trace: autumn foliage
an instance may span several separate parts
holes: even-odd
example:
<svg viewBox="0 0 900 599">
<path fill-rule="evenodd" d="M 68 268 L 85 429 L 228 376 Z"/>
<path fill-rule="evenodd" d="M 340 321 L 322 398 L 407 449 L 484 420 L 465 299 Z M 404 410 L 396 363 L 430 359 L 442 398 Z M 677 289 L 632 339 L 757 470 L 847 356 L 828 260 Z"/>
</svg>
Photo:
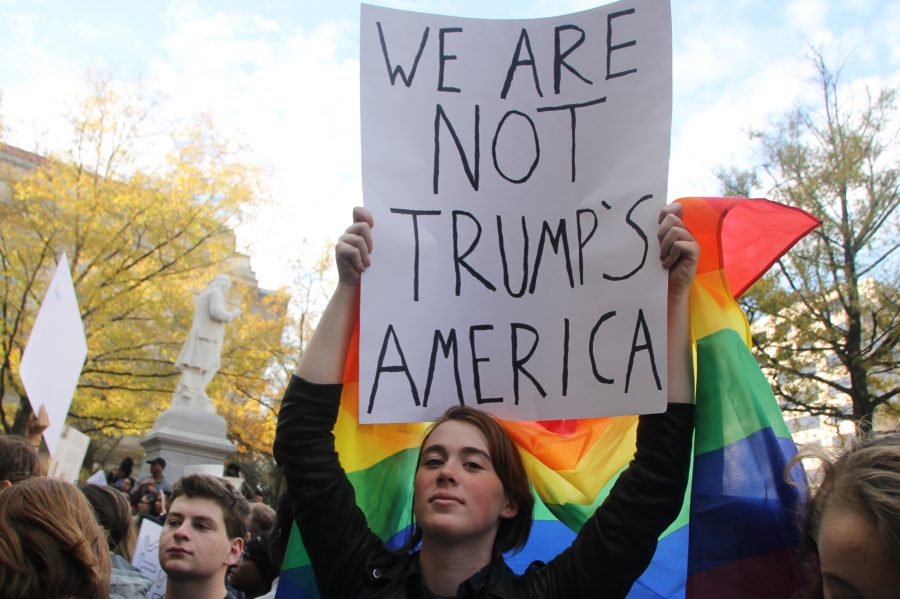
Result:
<svg viewBox="0 0 900 599">
<path fill-rule="evenodd" d="M 270 452 L 274 429 L 274 406 L 284 380 L 284 365 L 295 350 L 285 340 L 288 296 L 285 290 L 262 294 L 251 280 L 243 283 L 235 274 L 243 259 L 235 250 L 235 228 L 263 197 L 256 169 L 239 161 L 237 149 L 225 141 L 208 119 L 199 119 L 158 144 L 171 150 L 158 160 L 137 151 L 149 147 L 142 135 L 154 108 L 145 98 L 123 94 L 107 81 L 94 79 L 71 121 L 74 142 L 68 152 L 4 165 L 0 178 L 0 246 L 0 395 L 10 392 L 26 397 L 16 371 L 41 299 L 62 251 L 68 255 L 88 343 L 88 356 L 70 412 L 69 423 L 90 434 L 139 434 L 148 431 L 157 415 L 168 406 L 178 375 L 173 363 L 190 328 L 194 297 L 216 274 L 231 274 L 235 285 L 228 298 L 242 308 L 242 315 L 228 327 L 220 372 L 207 391 L 229 423 L 229 434 L 242 451 Z M 0 420 L 6 433 L 22 426 L 31 407 L 24 400 L 19 411 L 9 401 L 0 408 Z"/>
</svg>

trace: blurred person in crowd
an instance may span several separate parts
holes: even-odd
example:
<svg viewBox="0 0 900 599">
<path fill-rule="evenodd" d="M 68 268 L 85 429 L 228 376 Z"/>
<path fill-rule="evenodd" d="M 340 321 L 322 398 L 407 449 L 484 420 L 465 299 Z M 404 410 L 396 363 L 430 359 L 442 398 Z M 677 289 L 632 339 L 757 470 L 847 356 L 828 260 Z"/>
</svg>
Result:
<svg viewBox="0 0 900 599">
<path fill-rule="evenodd" d="M 251 502 L 250 506 L 251 512 L 248 529 L 248 538 L 241 560 L 229 573 L 229 579 L 234 588 L 245 593 L 247 599 L 251 599 L 268 592 L 271 587 L 272 581 L 278 576 L 278 570 L 271 565 L 269 550 L 268 534 L 275 522 L 276 512 L 270 507 L 261 503 Z"/>
<path fill-rule="evenodd" d="M 138 531 L 143 520 L 148 519 L 155 523 L 162 525 L 163 520 L 157 512 L 157 500 L 160 493 L 151 492 L 143 495 L 138 502 L 137 509 L 137 513 L 133 519 Z"/>
<path fill-rule="evenodd" d="M 165 477 L 166 460 L 162 457 L 158 457 L 147 461 L 150 466 L 150 472 L 151 476 L 141 480 L 136 490 L 132 491 L 132 500 L 136 502 L 145 494 L 149 492 L 163 492 L 172 493 L 172 485 Z"/>
<path fill-rule="evenodd" d="M 85 485 L 80 489 L 91 506 L 98 521 L 106 533 L 107 544 L 111 559 L 111 573 L 109 595 L 109 599 L 133 599 L 144 598 L 152 583 L 138 569 L 131 565 L 135 542 L 135 532 L 132 523 L 130 506 L 124 495 L 113 488 L 94 485 Z"/>
<path fill-rule="evenodd" d="M 277 591 L 279 576 L 294 523 L 292 505 L 289 496 L 285 493 L 279 499 L 277 506 L 275 522 L 268 535 L 268 548 L 269 560 L 274 575 L 269 592 L 259 596 L 258 599 L 275 599 Z"/>
<path fill-rule="evenodd" d="M 111 569 L 105 533 L 96 519 L 89 503 L 74 485 L 55 479 L 39 477 L 21 481 L 0 493 L 0 586 L 3 596 L 24 599 L 107 599 Z"/>
<path fill-rule="evenodd" d="M 111 486 L 123 491 L 123 480 L 126 478 L 131 476 L 133 469 L 133 459 L 130 457 L 125 457 L 117 467 L 107 474 L 107 483 Z"/>
<path fill-rule="evenodd" d="M 130 498 L 130 494 L 134 487 L 135 482 L 134 478 L 130 476 L 126 476 L 119 481 L 115 486 L 119 490 L 123 493 Z"/>
<path fill-rule="evenodd" d="M 160 519 L 160 523 L 164 521 L 167 510 L 168 500 L 169 496 L 163 492 L 157 493 L 157 494 L 153 504 L 152 512 L 154 516 Z"/>
<path fill-rule="evenodd" d="M 235 589 L 244 593 L 247 599 L 254 599 L 270 591 L 273 582 L 278 575 L 278 570 L 272 562 L 269 550 L 269 542 L 267 532 L 260 535 L 254 535 L 246 544 L 240 560 L 230 573 L 230 583 Z"/>
<path fill-rule="evenodd" d="M 32 477 L 44 475 L 44 469 L 37 452 L 32 443 L 24 437 L 15 435 L 0 435 L 0 490 L 5 489 L 16 483 Z"/>
<path fill-rule="evenodd" d="M 801 597 L 814 598 L 895 599 L 900 596 L 900 434 L 892 434 L 859 443 L 834 460 L 815 450 L 800 452 L 789 467 L 803 459 L 812 458 L 821 461 L 820 480 L 808 500 L 800 551 L 801 568 L 809 583 Z"/>
<path fill-rule="evenodd" d="M 167 575 L 166 599 L 215 599 L 232 598 L 236 595 L 227 588 L 225 579 L 228 568 L 237 564 L 241 558 L 247 533 L 247 522 L 250 516 L 250 506 L 244 497 L 224 480 L 213 476 L 196 474 L 184 477 L 176 483 L 159 543 L 159 563 Z"/>
<path fill-rule="evenodd" d="M 275 521 L 276 513 L 274 509 L 267 505 L 261 503 L 253 502 L 251 505 L 251 515 L 248 527 L 250 535 L 250 539 L 255 538 L 269 531 L 272 527 Z"/>
</svg>

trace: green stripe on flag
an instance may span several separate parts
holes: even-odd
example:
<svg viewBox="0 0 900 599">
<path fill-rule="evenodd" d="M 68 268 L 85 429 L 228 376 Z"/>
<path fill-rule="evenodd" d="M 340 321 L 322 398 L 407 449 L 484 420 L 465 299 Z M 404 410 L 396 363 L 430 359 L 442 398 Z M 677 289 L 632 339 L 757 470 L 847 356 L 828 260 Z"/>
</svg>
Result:
<svg viewBox="0 0 900 599">
<path fill-rule="evenodd" d="M 418 448 L 401 451 L 386 458 L 367 469 L 346 473 L 355 490 L 357 504 L 366 515 L 369 527 L 385 541 L 408 526 L 411 510 L 411 501 Z M 306 566 L 310 563 L 295 524 L 284 557 L 283 570 Z"/>
<path fill-rule="evenodd" d="M 346 473 L 356 492 L 356 503 L 366 515 L 369 527 L 384 540 L 386 540 L 410 525 L 411 504 L 418 448 L 412 448 L 395 453 L 367 469 Z"/>
<path fill-rule="evenodd" d="M 766 379 L 750 351 L 736 332 L 730 329 L 724 329 L 700 339 L 697 343 L 698 367 L 695 453 L 702 454 L 717 450 L 766 428 L 771 428 L 777 437 L 790 438 L 790 434 L 784 422 L 777 402 Z"/>
</svg>

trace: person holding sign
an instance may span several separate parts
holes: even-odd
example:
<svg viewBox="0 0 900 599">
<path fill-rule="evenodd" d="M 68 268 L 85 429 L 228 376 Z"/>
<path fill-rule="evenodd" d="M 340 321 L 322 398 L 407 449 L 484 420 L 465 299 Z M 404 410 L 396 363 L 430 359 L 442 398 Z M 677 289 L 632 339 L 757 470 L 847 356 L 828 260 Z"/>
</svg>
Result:
<svg viewBox="0 0 900 599">
<path fill-rule="evenodd" d="M 354 221 L 335 246 L 339 283 L 284 395 L 273 453 L 285 472 L 297 522 L 323 597 L 507 597 L 511 598 L 624 597 L 653 557 L 658 537 L 679 513 L 687 483 L 693 431 L 693 394 L 688 299 L 699 256 L 699 246 L 680 220 L 681 206 L 672 204 L 661 211 L 658 232 L 661 264 L 668 269 L 668 409 L 664 414 L 642 415 L 638 424 L 636 456 L 596 513 L 585 524 L 570 547 L 547 564 L 535 563 L 519 577 L 504 564 L 503 554 L 524 547 L 531 529 L 533 500 L 527 476 L 515 445 L 492 416 L 467 406 L 452 408 L 428 430 L 421 445 L 414 485 L 412 534 L 404 550 L 393 552 L 369 529 L 335 451 L 331 432 L 337 417 L 344 361 L 354 322 L 360 276 L 371 263 L 373 220 L 366 208 L 354 209 Z"/>
</svg>

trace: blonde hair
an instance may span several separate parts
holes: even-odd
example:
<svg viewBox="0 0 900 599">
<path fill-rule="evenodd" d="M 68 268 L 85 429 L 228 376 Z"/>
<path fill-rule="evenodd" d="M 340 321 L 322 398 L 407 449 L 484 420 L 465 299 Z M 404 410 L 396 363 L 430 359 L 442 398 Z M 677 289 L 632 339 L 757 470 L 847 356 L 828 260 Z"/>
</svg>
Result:
<svg viewBox="0 0 900 599">
<path fill-rule="evenodd" d="M 111 569 L 106 537 L 85 497 L 74 485 L 50 478 L 31 478 L 0 492 L 0 586 L 6 596 L 28 599 L 62 598 L 104 599 L 108 597 Z"/>
<path fill-rule="evenodd" d="M 877 531 L 878 539 L 888 555 L 892 557 L 895 567 L 900 571 L 900 434 L 892 434 L 879 437 L 857 444 L 835 459 L 831 459 L 818 450 L 802 452 L 792 460 L 791 465 L 809 457 L 820 461 L 820 481 L 808 500 L 800 547 L 801 566 L 811 583 L 808 597 L 822 597 L 818 560 L 818 541 L 822 518 L 826 510 L 850 511 L 869 519 Z"/>
</svg>

